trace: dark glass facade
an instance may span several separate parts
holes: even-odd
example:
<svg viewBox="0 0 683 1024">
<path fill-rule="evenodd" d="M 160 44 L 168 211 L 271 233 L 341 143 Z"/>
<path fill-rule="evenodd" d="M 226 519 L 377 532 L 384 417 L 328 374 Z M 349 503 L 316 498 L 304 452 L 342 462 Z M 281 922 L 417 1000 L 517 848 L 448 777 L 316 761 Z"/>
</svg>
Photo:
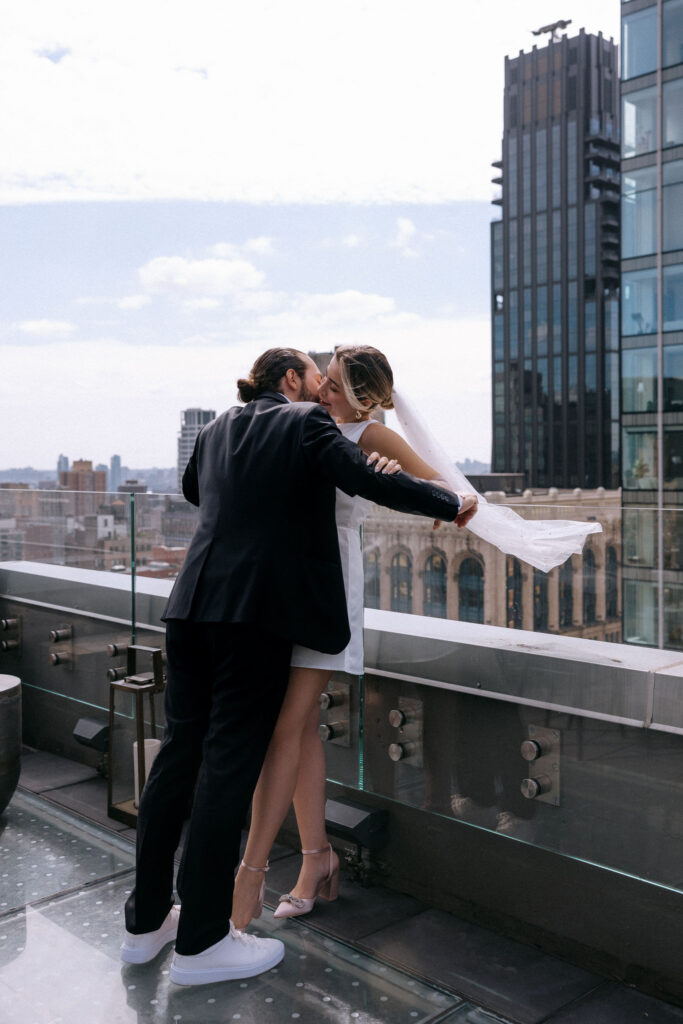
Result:
<svg viewBox="0 0 683 1024">
<path fill-rule="evenodd" d="M 617 48 L 611 41 L 582 32 L 574 38 L 565 37 L 506 61 L 503 153 L 496 182 L 502 185 L 501 219 L 491 224 L 493 347 L 493 472 L 524 472 L 528 487 L 617 487 L 619 474 L 618 313 L 620 201 L 619 186 L 619 113 Z"/>
</svg>

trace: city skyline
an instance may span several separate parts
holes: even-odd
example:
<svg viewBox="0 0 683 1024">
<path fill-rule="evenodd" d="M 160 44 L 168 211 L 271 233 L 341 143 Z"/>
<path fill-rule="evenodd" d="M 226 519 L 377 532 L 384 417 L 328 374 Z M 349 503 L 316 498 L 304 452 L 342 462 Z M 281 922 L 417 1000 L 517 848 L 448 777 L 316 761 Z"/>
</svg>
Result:
<svg viewBox="0 0 683 1024">
<path fill-rule="evenodd" d="M 260 3 L 234 17 L 258 72 L 252 89 L 234 91 L 231 76 L 245 70 L 243 59 L 231 64 L 224 51 L 226 13 L 206 3 L 191 25 L 173 5 L 164 7 L 165 37 L 159 41 L 148 18 L 124 3 L 115 18 L 100 22 L 90 5 L 73 2 L 41 6 L 44 17 L 16 10 L 5 42 L 15 104 L 0 117 L 14 144 L 0 171 L 4 293 L 0 325 L 4 378 L 2 409 L 0 465 L 52 465 L 52 436 L 62 451 L 81 451 L 84 436 L 96 462 L 121 449 L 129 465 L 173 465 L 179 410 L 194 406 L 221 410 L 234 403 L 235 383 L 262 350 L 278 343 L 323 352 L 347 340 L 384 348 L 400 384 L 423 413 L 452 457 L 490 460 L 489 265 L 489 163 L 500 153 L 503 58 L 532 43 L 531 30 L 548 22 L 547 3 L 502 4 L 454 12 L 452 4 L 435 0 L 416 10 L 408 3 L 350 3 L 331 31 L 323 27 L 317 5 L 295 0 L 305 33 L 263 17 Z M 571 29 L 618 33 L 618 4 L 576 2 Z M 273 96 L 280 121 L 272 125 Z M 229 100 L 240 94 L 242 109 Z"/>
</svg>

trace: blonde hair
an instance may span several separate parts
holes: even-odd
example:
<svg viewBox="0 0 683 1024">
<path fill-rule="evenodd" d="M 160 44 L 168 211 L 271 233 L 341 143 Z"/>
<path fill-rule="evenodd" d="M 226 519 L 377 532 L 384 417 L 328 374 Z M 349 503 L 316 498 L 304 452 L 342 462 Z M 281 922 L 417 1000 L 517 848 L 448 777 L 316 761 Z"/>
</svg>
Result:
<svg viewBox="0 0 683 1024">
<path fill-rule="evenodd" d="M 334 353 L 339 369 L 340 380 L 346 400 L 353 409 L 359 412 L 368 413 L 378 406 L 387 410 L 393 408 L 392 392 L 393 388 L 393 375 L 389 362 L 382 352 L 371 346 L 344 345 L 336 348 Z"/>
</svg>

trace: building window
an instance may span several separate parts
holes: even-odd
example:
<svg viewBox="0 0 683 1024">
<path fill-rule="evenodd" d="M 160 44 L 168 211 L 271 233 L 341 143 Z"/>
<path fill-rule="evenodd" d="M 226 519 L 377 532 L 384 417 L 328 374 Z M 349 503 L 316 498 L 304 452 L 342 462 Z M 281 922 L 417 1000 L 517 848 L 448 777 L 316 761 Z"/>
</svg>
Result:
<svg viewBox="0 0 683 1024">
<path fill-rule="evenodd" d="M 514 557 L 507 555 L 506 560 L 506 603 L 507 607 L 506 620 L 507 628 L 522 628 L 522 572 L 520 564 Z"/>
<path fill-rule="evenodd" d="M 657 432 L 651 428 L 627 427 L 623 431 L 623 486 L 627 489 L 657 489 Z"/>
<path fill-rule="evenodd" d="M 366 607 L 373 608 L 380 608 L 380 559 L 379 552 L 377 549 L 364 553 L 364 603 Z"/>
<path fill-rule="evenodd" d="M 547 207 L 547 152 L 546 141 L 547 137 L 546 128 L 536 130 L 535 150 L 536 176 L 536 190 L 535 203 L 537 211 L 544 211 Z M 546 110 L 547 108 L 547 86 L 544 86 L 546 101 Z M 538 117 L 545 116 L 539 112 Z M 540 94 L 537 98 L 540 105 Z M 539 87 L 539 95 L 541 90 Z"/>
<path fill-rule="evenodd" d="M 683 490 L 683 426 L 665 426 L 663 434 L 663 466 L 664 488 L 672 490 Z"/>
<path fill-rule="evenodd" d="M 681 509 L 663 511 L 663 535 L 664 565 L 665 569 L 680 571 L 683 567 L 683 513 Z"/>
<path fill-rule="evenodd" d="M 656 268 L 641 271 L 627 272 L 622 275 L 622 335 L 627 336 L 657 333 L 657 277 Z"/>
<path fill-rule="evenodd" d="M 663 267 L 663 331 L 678 331 L 683 330 L 683 264 Z"/>
<path fill-rule="evenodd" d="M 623 413 L 642 412 L 652 412 L 657 410 L 657 350 L 653 347 L 636 349 L 625 349 L 622 353 L 622 409 Z"/>
<path fill-rule="evenodd" d="M 663 596 L 664 626 L 664 647 L 679 650 L 683 649 L 683 584 L 668 583 L 664 588 Z"/>
<path fill-rule="evenodd" d="M 559 624 L 560 628 L 571 628 L 573 624 L 573 574 L 571 558 L 561 565 L 559 576 Z"/>
<path fill-rule="evenodd" d="M 657 91 L 655 86 L 627 94 L 622 97 L 622 137 L 623 157 L 627 158 L 656 150 L 658 143 L 657 120 Z"/>
<path fill-rule="evenodd" d="M 518 285 L 518 223 L 516 219 L 510 219 L 509 224 L 508 253 L 508 266 L 509 284 L 510 288 L 516 288 Z"/>
<path fill-rule="evenodd" d="M 447 592 L 446 561 L 441 554 L 434 553 L 427 558 L 424 568 L 423 612 L 425 616 L 446 618 L 447 612 L 446 602 Z"/>
<path fill-rule="evenodd" d="M 578 257 L 577 238 L 577 209 L 575 205 L 568 208 L 567 217 L 567 235 L 568 263 L 568 277 L 574 280 L 577 276 L 577 261 Z"/>
<path fill-rule="evenodd" d="M 533 608 L 534 624 L 534 631 L 539 632 L 544 632 L 548 630 L 548 587 L 547 574 L 539 569 L 534 569 L 534 604 Z"/>
<path fill-rule="evenodd" d="M 504 286 L 504 262 L 503 239 L 503 221 L 497 221 L 492 223 L 493 276 L 493 288 L 495 292 L 503 291 Z"/>
<path fill-rule="evenodd" d="M 536 277 L 537 283 L 544 284 L 548 278 L 548 222 L 546 214 L 539 214 L 536 219 Z"/>
<path fill-rule="evenodd" d="M 584 275 L 587 277 L 594 277 L 596 272 L 596 210 L 597 208 L 595 203 L 587 203 L 584 208 Z"/>
<path fill-rule="evenodd" d="M 483 567 L 477 559 L 467 558 L 461 563 L 458 574 L 459 604 L 459 620 L 479 623 L 484 623 L 484 578 Z"/>
<path fill-rule="evenodd" d="M 683 0 L 664 0 L 663 9 L 663 28 L 662 32 L 663 54 L 663 67 L 668 67 L 683 62 Z"/>
<path fill-rule="evenodd" d="M 606 600 L 606 617 L 609 619 L 617 618 L 618 612 L 618 562 L 615 548 L 611 547 L 607 547 L 605 568 Z"/>
<path fill-rule="evenodd" d="M 683 79 L 675 79 L 663 84 L 662 147 L 666 148 L 683 143 Z"/>
<path fill-rule="evenodd" d="M 627 258 L 654 253 L 656 249 L 656 170 L 653 166 L 624 174 L 622 192 L 622 214 L 621 233 L 622 257 Z"/>
<path fill-rule="evenodd" d="M 509 215 L 514 218 L 517 214 L 517 192 L 518 178 L 517 155 L 517 137 L 511 136 L 508 142 L 508 153 L 507 158 L 504 162 L 504 193 Z"/>
<path fill-rule="evenodd" d="M 679 412 L 683 410 L 683 346 L 676 345 L 674 346 L 665 346 L 663 350 L 663 369 L 664 411 L 673 412 Z"/>
<path fill-rule="evenodd" d="M 683 160 L 667 162 L 663 166 L 663 251 L 670 251 L 683 248 Z"/>
<path fill-rule="evenodd" d="M 595 572 L 595 558 L 593 553 L 590 549 L 586 549 L 584 553 L 583 562 L 583 621 L 584 625 L 593 625 L 596 621 L 596 595 Z"/>
<path fill-rule="evenodd" d="M 547 355 L 548 341 L 548 300 L 547 287 L 543 286 L 538 286 L 536 294 L 536 318 L 537 340 L 537 355 L 542 356 Z"/>
<path fill-rule="evenodd" d="M 391 610 L 401 612 L 412 613 L 412 560 L 409 554 L 405 552 L 399 552 L 392 557 L 391 568 Z"/>
<path fill-rule="evenodd" d="M 625 566 L 656 568 L 657 564 L 657 512 L 651 509 L 643 508 L 624 508 L 622 521 L 623 527 L 623 560 Z"/>
<path fill-rule="evenodd" d="M 657 5 L 623 17 L 622 22 L 622 78 L 626 80 L 648 73 L 656 69 L 657 65 Z"/>
<path fill-rule="evenodd" d="M 577 121 L 570 121 L 567 126 L 567 203 L 571 205 L 577 202 L 577 180 L 579 176 L 577 162 Z M 575 109 L 576 103 L 572 105 L 571 98 L 572 85 L 576 89 L 576 78 L 569 78 L 567 84 L 567 105 L 570 110 Z"/>
<path fill-rule="evenodd" d="M 657 618 L 658 620 L 657 584 L 643 581 L 625 580 L 623 585 L 624 605 L 623 615 L 624 627 L 624 639 L 630 643 L 656 646 L 658 641 Z"/>
</svg>

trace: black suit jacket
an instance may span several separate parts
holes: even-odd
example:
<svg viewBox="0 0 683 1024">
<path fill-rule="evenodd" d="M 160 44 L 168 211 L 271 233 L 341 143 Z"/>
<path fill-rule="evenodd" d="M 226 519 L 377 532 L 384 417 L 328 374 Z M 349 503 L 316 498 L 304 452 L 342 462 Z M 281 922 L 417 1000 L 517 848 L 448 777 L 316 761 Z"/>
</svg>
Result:
<svg viewBox="0 0 683 1024">
<path fill-rule="evenodd" d="M 335 487 L 394 509 L 449 521 L 458 514 L 459 498 L 402 472 L 393 476 L 373 472 L 359 446 L 345 439 L 327 412 L 315 403 L 291 403 L 280 393 L 267 393 L 243 407 L 233 407 L 202 429 L 183 478 L 183 495 L 200 509 L 200 521 L 165 611 L 164 619 L 260 624 L 269 632 L 324 652 L 337 653 L 345 647 L 350 637 L 335 518 Z"/>
</svg>

